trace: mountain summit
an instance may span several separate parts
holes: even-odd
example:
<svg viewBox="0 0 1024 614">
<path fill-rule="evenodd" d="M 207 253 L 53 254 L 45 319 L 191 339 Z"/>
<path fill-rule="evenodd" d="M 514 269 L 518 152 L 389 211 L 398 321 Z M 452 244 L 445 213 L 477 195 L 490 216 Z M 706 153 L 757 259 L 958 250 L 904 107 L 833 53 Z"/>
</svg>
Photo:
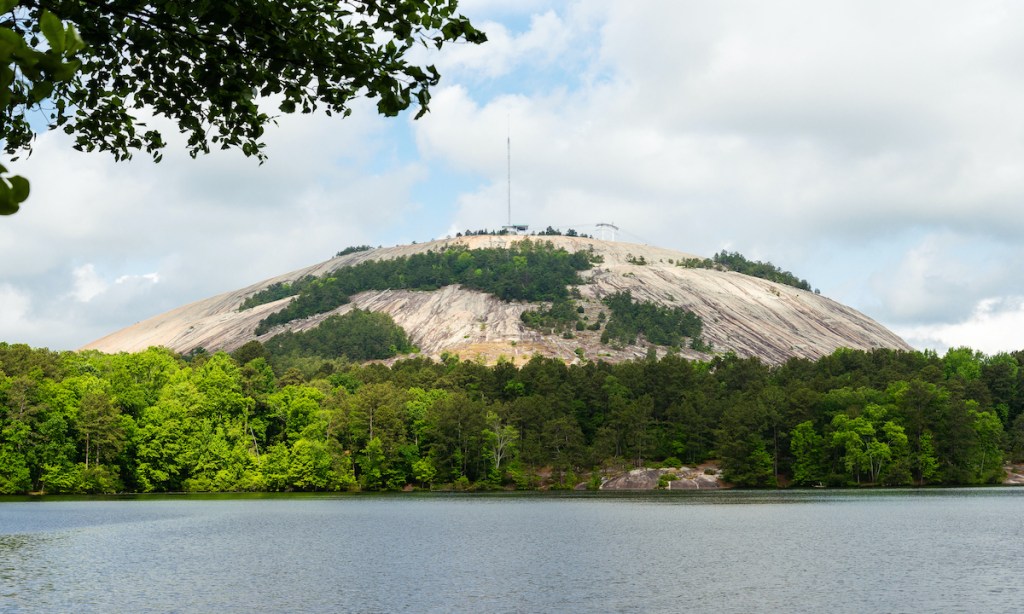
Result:
<svg viewBox="0 0 1024 614">
<path fill-rule="evenodd" d="M 518 363 L 538 354 L 574 361 L 585 358 L 618 361 L 669 351 L 668 347 L 654 345 L 655 335 L 642 329 L 632 337 L 608 338 L 612 304 L 631 303 L 652 313 L 683 314 L 697 322 L 701 332 L 672 349 L 687 358 L 705 359 L 714 354 L 729 352 L 778 364 L 792 357 L 817 358 L 840 348 L 912 350 L 901 338 L 861 313 L 811 291 L 730 270 L 690 254 L 643 245 L 566 236 L 475 235 L 411 245 L 356 251 L 237 290 L 186 305 L 120 330 L 83 347 L 107 352 L 138 351 L 157 344 L 184 353 L 197 349 L 233 351 L 254 338 L 264 342 L 285 331 L 299 332 L 313 329 L 330 316 L 357 309 L 388 314 L 423 355 L 438 358 L 444 353 L 491 363 L 503 357 Z M 471 252 L 467 260 L 479 250 L 522 250 L 536 244 L 571 254 L 585 252 L 590 267 L 581 270 L 563 303 L 576 325 L 556 329 L 538 324 L 536 314 L 555 313 L 551 301 L 511 300 L 458 282 L 428 290 L 370 284 L 374 288 L 352 294 L 345 303 L 322 312 L 291 319 L 280 324 L 261 322 L 299 300 L 289 289 L 321 287 L 345 268 L 375 261 L 424 261 L 423 255 Z M 488 275 L 477 268 L 476 276 Z"/>
</svg>

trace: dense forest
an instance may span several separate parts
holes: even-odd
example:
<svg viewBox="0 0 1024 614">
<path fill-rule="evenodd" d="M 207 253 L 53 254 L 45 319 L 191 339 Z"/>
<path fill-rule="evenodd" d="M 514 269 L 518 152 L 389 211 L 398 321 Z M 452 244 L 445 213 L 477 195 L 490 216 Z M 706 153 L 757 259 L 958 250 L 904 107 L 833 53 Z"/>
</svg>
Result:
<svg viewBox="0 0 1024 614">
<path fill-rule="evenodd" d="M 361 361 L 390 358 L 400 354 L 407 354 L 414 350 L 405 331 L 394 323 L 393 319 L 386 314 L 354 309 L 342 315 L 331 315 L 317 326 L 309 330 L 298 332 L 286 331 L 271 338 L 265 344 L 266 353 L 276 355 L 296 355 L 329 358 L 342 356 L 350 360 Z"/>
<path fill-rule="evenodd" d="M 794 359 L 778 367 L 727 354 L 702 363 L 670 355 L 614 365 L 586 360 L 571 365 L 537 356 L 520 368 L 506 361 L 489 367 L 450 355 L 438 362 L 422 358 L 401 360 L 389 366 L 294 355 L 274 356 L 255 341 L 233 354 L 196 352 L 185 358 L 160 347 L 134 354 L 56 352 L 0 343 L 0 493 L 50 492 L 310 490 L 429 488 L 570 488 L 581 482 L 599 483 L 600 475 L 639 466 L 675 466 L 716 459 L 730 483 L 750 487 L 804 486 L 983 484 L 1001 481 L 1004 460 L 1024 460 L 1024 352 L 988 356 L 963 348 L 946 353 L 840 350 L 817 361 Z"/>
<path fill-rule="evenodd" d="M 686 338 L 691 338 L 691 347 L 700 350 L 706 348 L 701 338 L 703 323 L 696 314 L 678 307 L 667 307 L 649 301 L 637 302 L 633 298 L 629 290 L 608 295 L 603 301 L 609 308 L 612 315 L 601 337 L 602 343 L 616 343 L 627 345 L 636 343 L 638 335 L 642 334 L 647 341 L 653 344 L 670 347 L 681 347 Z"/>
</svg>

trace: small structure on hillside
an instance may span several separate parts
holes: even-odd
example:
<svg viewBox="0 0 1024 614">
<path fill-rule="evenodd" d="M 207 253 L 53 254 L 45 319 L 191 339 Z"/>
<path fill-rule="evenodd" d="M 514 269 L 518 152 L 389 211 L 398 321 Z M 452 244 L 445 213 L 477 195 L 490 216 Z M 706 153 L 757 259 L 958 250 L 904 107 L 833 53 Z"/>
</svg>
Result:
<svg viewBox="0 0 1024 614">
<path fill-rule="evenodd" d="M 528 230 L 528 225 L 522 224 L 512 224 L 510 223 L 501 227 L 503 230 L 510 234 L 525 234 Z"/>
<path fill-rule="evenodd" d="M 610 223 L 599 223 L 594 226 L 598 229 L 599 236 L 598 239 L 605 240 L 615 241 L 615 232 L 619 230 L 619 227 Z M 606 235 L 610 234 L 610 238 Z"/>
</svg>

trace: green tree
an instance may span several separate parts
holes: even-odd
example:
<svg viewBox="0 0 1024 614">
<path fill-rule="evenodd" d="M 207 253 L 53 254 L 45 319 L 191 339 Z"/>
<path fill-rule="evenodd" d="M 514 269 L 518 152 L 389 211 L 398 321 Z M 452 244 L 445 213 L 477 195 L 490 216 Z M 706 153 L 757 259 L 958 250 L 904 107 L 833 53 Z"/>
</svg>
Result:
<svg viewBox="0 0 1024 614">
<path fill-rule="evenodd" d="M 327 448 L 323 442 L 301 438 L 292 446 L 288 474 L 291 484 L 301 490 L 320 490 L 333 489 L 335 481 L 332 474 L 332 460 Z"/>
<path fill-rule="evenodd" d="M 878 477 L 883 484 L 890 486 L 898 486 L 912 484 L 911 474 L 912 462 L 908 438 L 902 426 L 890 420 L 885 422 L 882 427 L 884 442 L 888 449 L 888 465 L 879 469 Z"/>
<path fill-rule="evenodd" d="M 968 458 L 970 467 L 973 473 L 973 481 L 977 483 L 998 483 L 1003 478 L 1003 465 L 1004 455 L 1002 450 L 1004 433 L 1001 422 L 993 412 L 979 411 L 972 409 L 967 411 L 971 419 L 971 427 L 975 435 L 974 444 L 971 448 Z"/>
<path fill-rule="evenodd" d="M 563 473 L 570 470 L 579 463 L 583 454 L 584 444 L 584 437 L 578 423 L 572 416 L 563 415 L 556 418 L 551 419 L 544 423 L 541 440 L 542 448 L 554 469 L 559 472 Z"/>
<path fill-rule="evenodd" d="M 204 416 L 222 419 L 247 414 L 253 406 L 253 400 L 243 395 L 241 371 L 236 362 L 227 353 L 217 352 L 192 372 L 197 391 L 202 395 L 201 400 L 195 411 Z"/>
<path fill-rule="evenodd" d="M 943 417 L 950 415 L 949 394 L 934 384 L 913 377 L 909 382 L 901 380 L 890 382 L 885 393 L 890 396 L 901 419 L 908 440 L 912 478 L 920 485 L 924 484 L 938 475 L 939 463 L 936 453 L 934 429 L 942 425 Z"/>
<path fill-rule="evenodd" d="M 31 470 L 35 439 L 39 436 L 37 426 L 43 409 L 39 404 L 38 384 L 33 378 L 23 375 L 13 378 L 8 378 L 0 372 L 0 434 L 0 494 L 12 494 L 28 492 L 32 487 L 32 474 Z"/>
<path fill-rule="evenodd" d="M 261 475 L 268 489 L 274 491 L 281 491 L 290 486 L 293 474 L 291 470 L 290 451 L 287 445 L 283 443 L 278 443 L 269 447 L 264 455 L 260 457 L 259 463 Z"/>
<path fill-rule="evenodd" d="M 78 430 L 84 441 L 85 455 L 84 461 L 86 470 L 90 465 L 90 459 L 95 465 L 111 461 L 123 448 L 126 440 L 119 409 L 113 403 L 109 395 L 101 391 L 94 391 L 85 394 L 82 398 L 77 421 Z"/>
<path fill-rule="evenodd" d="M 911 452 L 911 466 L 912 474 L 916 475 L 918 485 L 923 485 L 930 480 L 938 473 L 939 467 L 939 463 L 933 443 L 933 438 L 930 432 L 925 432 L 918 439 L 916 452 Z"/>
<path fill-rule="evenodd" d="M 1019 409 L 1016 405 L 1019 387 L 1020 367 L 1015 359 L 1010 354 L 1000 353 L 986 360 L 982 367 L 981 376 L 991 396 L 998 414 L 1003 423 L 1005 428 L 1009 428 L 1019 413 Z"/>
<path fill-rule="evenodd" d="M 31 475 L 25 455 L 18 450 L 16 444 L 12 444 L 10 440 L 11 434 L 8 428 L 4 428 L 0 435 L 4 440 L 0 447 L 0 494 L 19 494 L 27 492 L 31 489 Z"/>
<path fill-rule="evenodd" d="M 878 448 L 871 450 L 870 446 L 874 439 L 875 431 L 870 421 L 862 416 L 851 418 L 845 414 L 839 414 L 832 419 L 831 426 L 832 431 L 831 442 L 832 448 L 837 451 L 841 465 L 845 470 L 849 480 L 860 484 L 864 475 L 872 472 L 872 459 L 881 455 L 883 451 Z"/>
<path fill-rule="evenodd" d="M 715 435 L 719 454 L 725 479 L 741 486 L 763 487 L 776 485 L 775 458 L 770 450 L 774 451 L 775 447 L 772 443 L 772 430 L 769 426 L 771 407 L 747 394 L 736 393 L 729 396 L 727 400 L 728 405 L 722 414 Z"/>
<path fill-rule="evenodd" d="M 111 394 L 114 402 L 127 414 L 137 417 L 142 410 L 156 403 L 163 387 L 181 367 L 181 360 L 168 349 L 160 347 L 151 347 L 144 351 L 132 354 L 125 353 L 109 356 L 100 355 L 105 363 L 101 368 L 102 376 L 109 381 Z"/>
<path fill-rule="evenodd" d="M 381 490 L 385 484 L 384 466 L 386 461 L 382 442 L 379 438 L 373 437 L 366 444 L 357 460 L 357 464 L 360 470 L 360 484 L 362 488 L 369 490 Z"/>
<path fill-rule="evenodd" d="M 406 410 L 410 426 L 410 433 L 413 438 L 414 445 L 419 449 L 425 432 L 429 425 L 428 420 L 429 411 L 434 404 L 448 395 L 447 391 L 436 389 L 425 390 L 418 387 L 412 387 L 407 390 L 410 399 L 406 402 Z"/>
<path fill-rule="evenodd" d="M 160 132 L 138 121 L 141 109 L 172 121 L 185 136 L 192 157 L 213 147 L 241 149 L 245 155 L 264 158 L 262 138 L 266 124 L 274 122 L 270 100 L 280 113 L 309 112 L 322 107 L 327 114 L 349 115 L 354 97 L 376 98 L 378 113 L 392 117 L 417 102 L 420 116 L 428 109 L 431 89 L 441 78 L 436 69 L 417 60 L 422 56 L 412 50 L 420 45 L 439 48 L 454 41 L 483 42 L 487 38 L 456 12 L 457 2 L 450 0 L 358 0 L 342 3 L 319 0 L 253 0 L 243 3 L 214 1 L 122 0 L 114 3 L 73 0 L 20 1 L 1 0 L 0 12 L 6 15 L 0 31 L 0 68 L 5 86 L 0 89 L 0 135 L 8 154 L 30 150 L 35 132 L 26 115 L 46 100 L 48 126 L 75 136 L 75 149 L 109 151 L 120 161 L 143 149 L 159 160 L 165 143 Z M 29 192 L 24 178 L 0 179 L 0 212 L 12 213 Z M 35 41 L 44 36 L 50 48 L 41 50 Z"/>
<path fill-rule="evenodd" d="M 412 347 L 404 330 L 395 324 L 388 314 L 354 309 L 346 314 L 329 316 L 315 328 L 299 332 L 285 331 L 267 341 L 266 350 L 274 356 L 293 354 L 331 358 L 343 357 L 357 361 L 389 358 L 398 354 L 412 351 Z"/>
<path fill-rule="evenodd" d="M 172 398 L 168 395 L 153 406 L 145 409 L 140 416 L 138 428 L 134 439 L 135 453 L 134 480 L 144 492 L 179 490 L 186 475 L 184 459 L 189 443 L 189 433 L 190 423 L 185 406 L 177 399 Z"/>
<path fill-rule="evenodd" d="M 433 404 L 429 411 L 427 419 L 430 425 L 427 434 L 430 441 L 430 456 L 434 460 L 438 479 L 442 481 L 452 481 L 460 477 L 465 477 L 471 480 L 480 479 L 482 471 L 482 433 L 486 425 L 484 404 L 480 401 L 472 399 L 462 391 L 451 394 Z"/>
<path fill-rule="evenodd" d="M 790 445 L 791 451 L 795 457 L 793 467 L 793 481 L 798 485 L 815 485 L 825 481 L 827 472 L 824 462 L 824 440 L 815 430 L 813 422 L 806 421 L 797 425 L 791 434 Z"/>
<path fill-rule="evenodd" d="M 947 378 L 958 377 L 969 382 L 980 378 L 982 373 L 982 364 L 984 357 L 981 352 L 976 351 L 966 347 L 959 347 L 948 350 L 942 361 L 944 366 L 945 374 Z"/>
<path fill-rule="evenodd" d="M 291 445 L 303 436 L 304 430 L 313 422 L 318 419 L 318 413 L 321 408 L 320 402 L 324 399 L 323 391 L 315 387 L 307 385 L 289 385 L 268 396 L 267 401 L 271 414 L 275 418 L 283 439 Z"/>
<path fill-rule="evenodd" d="M 245 365 L 251 361 L 260 358 L 266 359 L 270 357 L 262 343 L 257 340 L 251 340 L 240 347 L 233 352 L 232 356 L 239 365 Z"/>
<path fill-rule="evenodd" d="M 420 483 L 428 486 L 432 484 L 437 473 L 432 460 L 428 457 L 417 459 L 413 464 L 412 468 L 414 478 Z"/>
<path fill-rule="evenodd" d="M 488 426 L 482 432 L 487 450 L 491 461 L 491 477 L 496 482 L 500 482 L 502 477 L 501 468 L 502 461 L 515 453 L 516 444 L 519 438 L 519 432 L 513 425 L 504 424 L 496 412 L 488 411 L 486 415 L 486 422 Z"/>
</svg>

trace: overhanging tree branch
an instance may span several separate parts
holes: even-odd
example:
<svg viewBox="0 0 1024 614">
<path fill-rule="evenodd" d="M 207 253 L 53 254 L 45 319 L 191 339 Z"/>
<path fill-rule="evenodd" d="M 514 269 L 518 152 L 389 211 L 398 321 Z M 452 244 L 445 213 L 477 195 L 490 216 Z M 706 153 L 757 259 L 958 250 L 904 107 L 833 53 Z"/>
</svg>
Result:
<svg viewBox="0 0 1024 614">
<path fill-rule="evenodd" d="M 417 103 L 419 118 L 429 109 L 430 90 L 441 78 L 434 66 L 411 63 L 406 54 L 417 44 L 436 46 L 462 41 L 479 44 L 487 38 L 456 12 L 457 0 L 354 0 L 340 3 L 327 0 L 190 0 L 0 0 L 0 38 L 62 64 L 53 71 L 27 74 L 24 62 L 0 48 L 2 74 L 0 108 L 0 138 L 8 155 L 30 152 L 36 131 L 23 112 L 47 99 L 51 104 L 47 114 L 48 129 L 59 128 L 73 137 L 76 150 L 110 152 L 119 160 L 130 158 L 135 150 L 144 150 L 159 161 L 165 142 L 161 134 L 139 122 L 134 114 L 141 109 L 172 120 L 186 137 L 189 155 L 209 152 L 211 144 L 240 150 L 263 161 L 263 128 L 274 119 L 261 109 L 260 101 L 274 96 L 282 113 L 323 111 L 348 116 L 354 97 L 376 98 L 378 113 L 391 117 Z M 85 44 L 73 50 L 53 47 L 54 20 L 63 32 L 74 32 Z M 39 51 L 41 33 L 51 48 Z"/>
</svg>

